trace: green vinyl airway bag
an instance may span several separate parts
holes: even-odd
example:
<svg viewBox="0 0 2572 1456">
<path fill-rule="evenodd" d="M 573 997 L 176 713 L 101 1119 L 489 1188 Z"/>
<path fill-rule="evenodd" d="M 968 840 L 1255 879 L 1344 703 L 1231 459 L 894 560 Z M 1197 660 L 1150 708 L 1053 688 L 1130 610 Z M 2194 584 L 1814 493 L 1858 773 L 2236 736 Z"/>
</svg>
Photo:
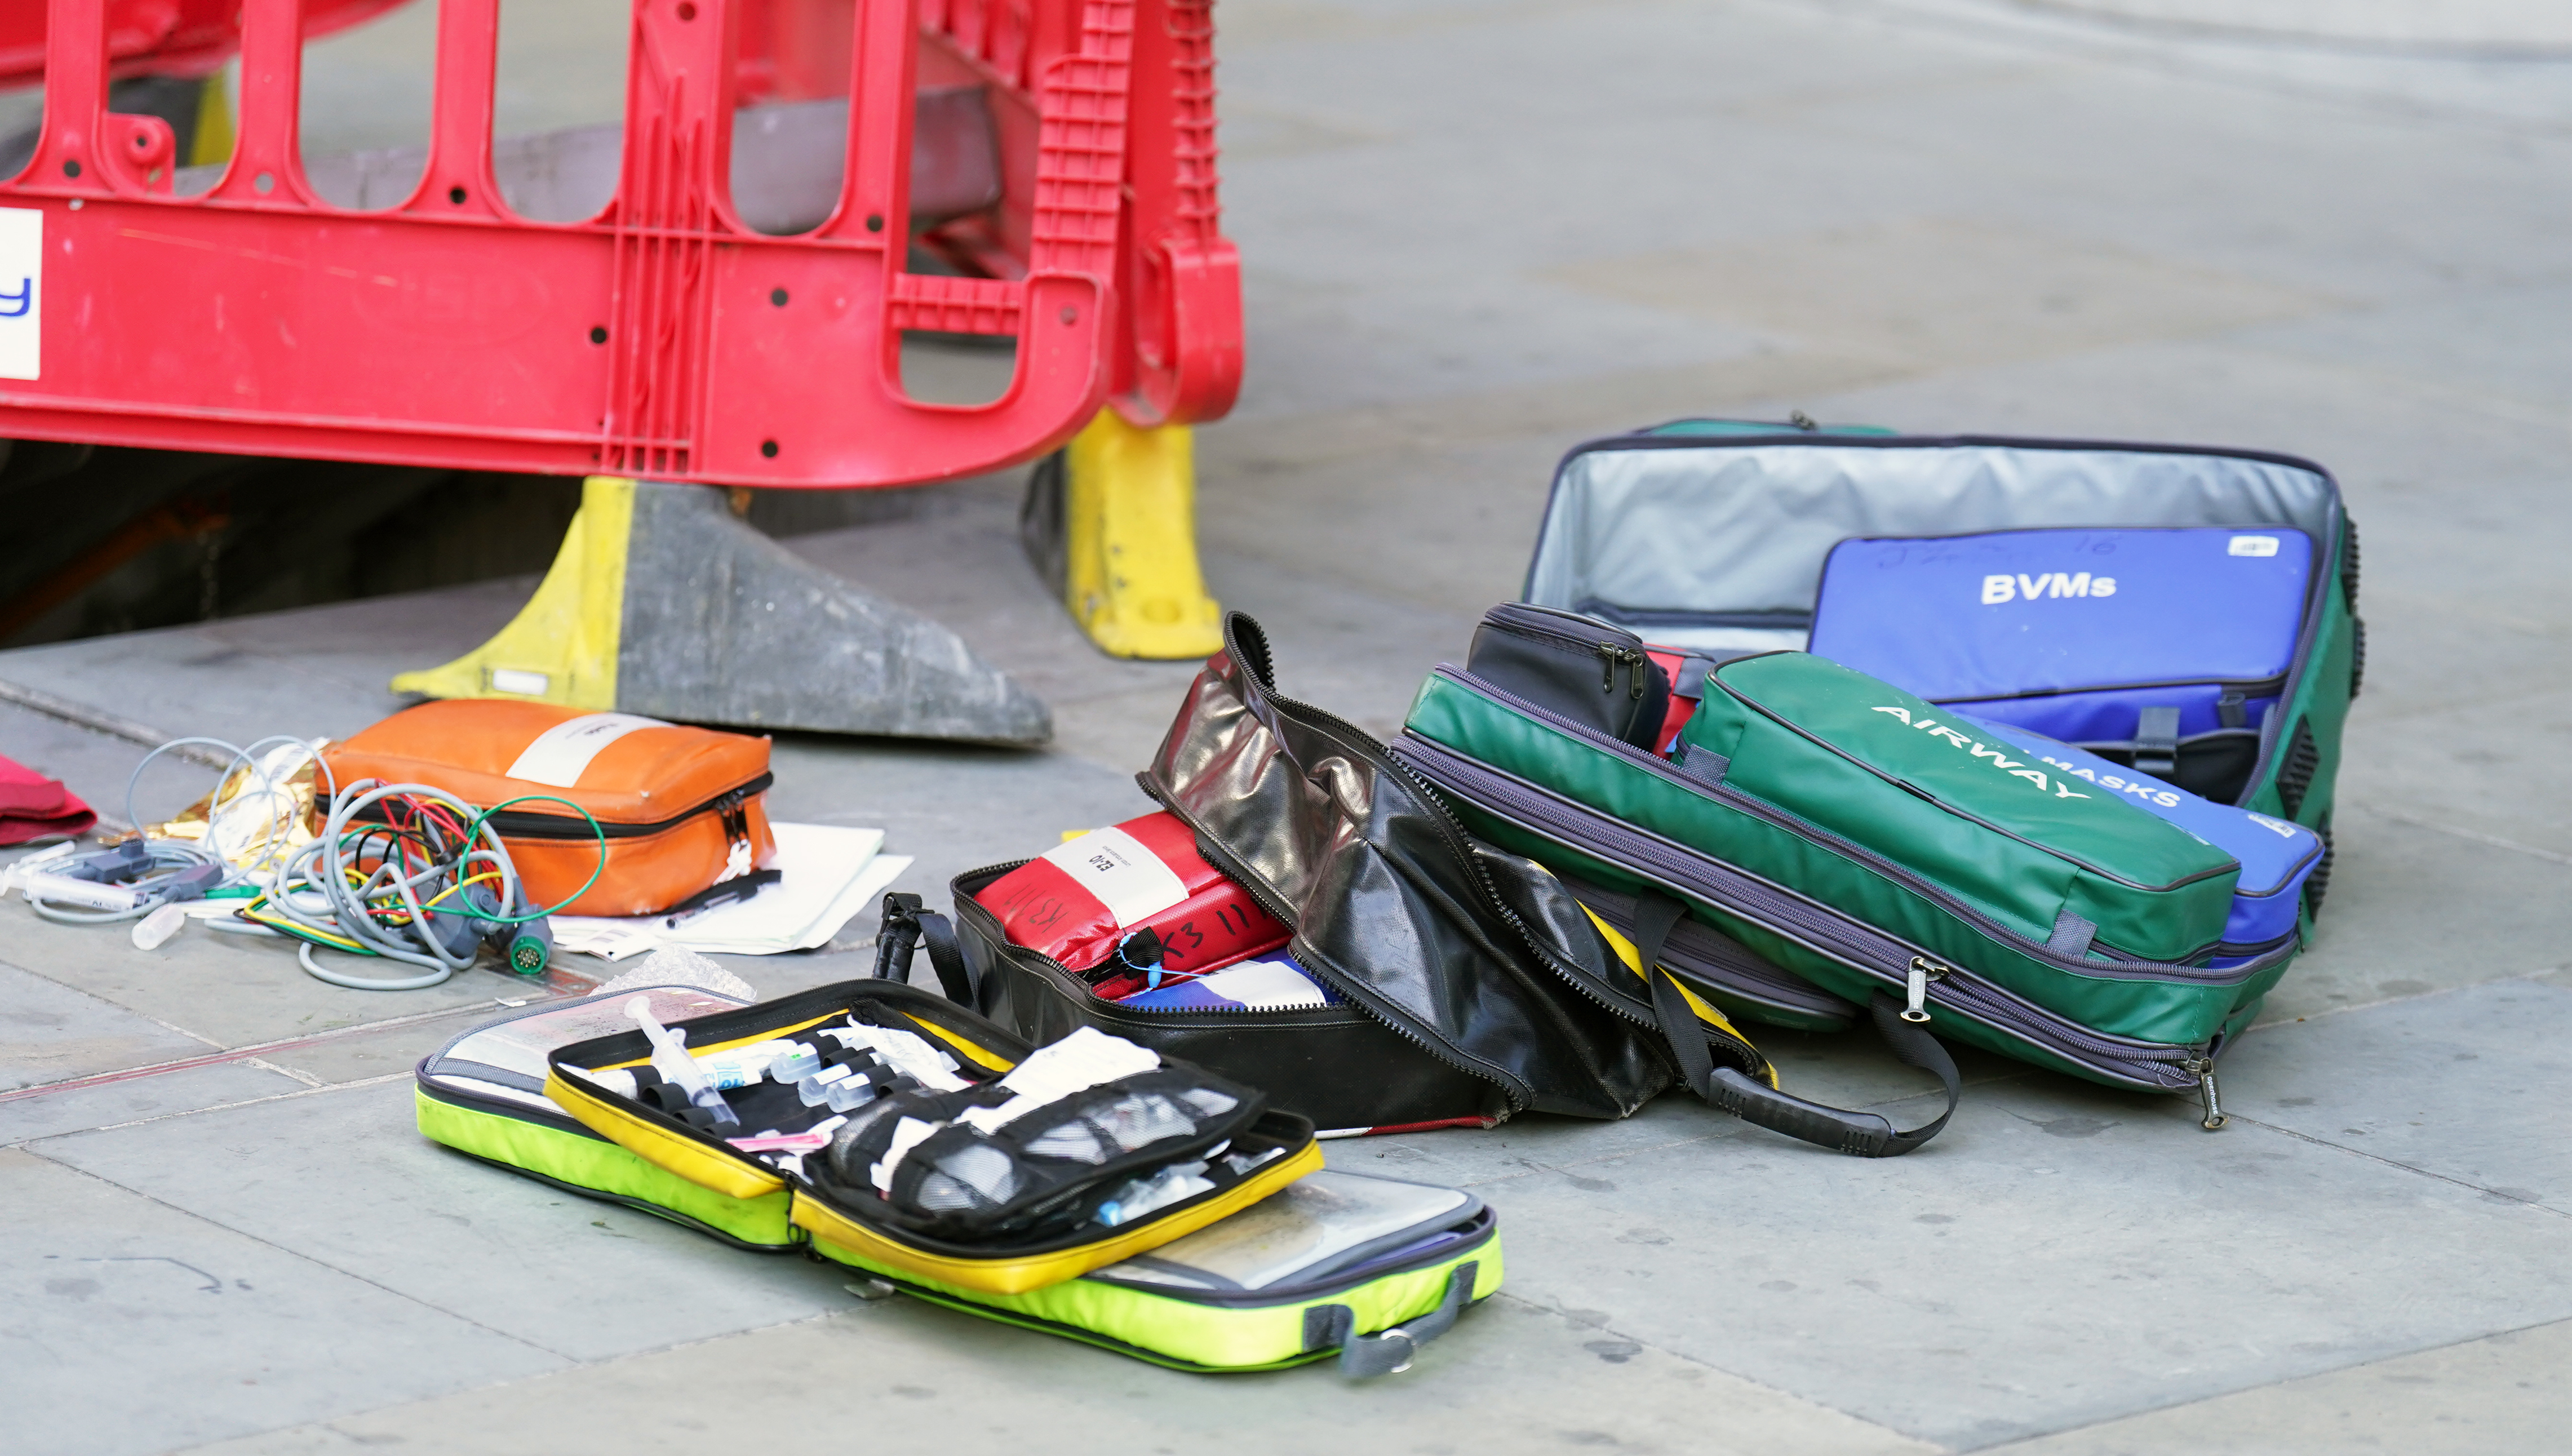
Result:
<svg viewBox="0 0 2572 1456">
<path fill-rule="evenodd" d="M 2261 946 L 2296 933 L 2302 886 L 2322 857 L 2320 836 L 2300 825 L 2205 799 L 2179 787 L 2012 725 L 1968 718 L 1969 729 L 2025 750 L 2042 767 L 2102 788 L 2232 854 L 2242 867 L 2223 939 L 2235 947 Z"/>
<path fill-rule="evenodd" d="M 1934 704 L 1827 659 L 1806 653 L 1771 653 L 1723 664 L 1708 675 L 1704 700 L 1679 735 L 1682 757 L 1708 752 L 1725 760 L 1724 788 L 1755 797 L 2045 941 L 2067 913 L 2093 925 L 2098 946 L 2127 958 L 2183 964 L 2209 953 L 2222 939 L 2240 866 L 2230 854 Z M 1868 919 L 1865 907 L 1841 906 Z"/>
</svg>

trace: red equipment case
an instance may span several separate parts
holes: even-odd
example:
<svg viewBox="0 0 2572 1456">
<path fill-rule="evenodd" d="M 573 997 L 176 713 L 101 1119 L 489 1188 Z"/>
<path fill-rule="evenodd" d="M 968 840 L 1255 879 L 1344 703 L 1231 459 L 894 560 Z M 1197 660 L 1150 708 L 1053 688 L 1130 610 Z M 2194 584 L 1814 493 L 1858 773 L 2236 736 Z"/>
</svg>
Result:
<svg viewBox="0 0 2572 1456">
<path fill-rule="evenodd" d="M 834 30 L 834 7 L 809 0 L 634 0 L 621 180 L 613 202 L 585 223 L 528 222 L 504 206 L 491 166 L 498 0 L 441 0 L 428 165 L 408 199 L 377 213 L 334 208 L 309 186 L 296 145 L 305 6 L 297 0 L 240 0 L 241 118 L 233 163 L 209 193 L 179 197 L 169 125 L 105 110 L 109 77 L 138 65 L 127 0 L 50 0 L 45 37 L 46 118 L 32 163 L 0 190 L 0 436 L 757 486 L 868 486 L 933 480 L 992 469 L 1055 449 L 1109 401 L 1134 424 L 1200 422 L 1229 409 L 1242 364 L 1237 258 L 1217 227 L 1210 0 L 838 0 L 844 67 L 814 63 L 810 38 Z M 729 144 L 746 72 L 751 96 L 850 93 L 849 145 L 837 210 L 810 234 L 771 238 L 746 227 L 731 207 Z M 994 209 L 942 224 L 919 241 L 983 277 L 907 273 L 914 92 L 959 84 L 983 85 L 999 136 L 1003 199 Z M 985 405 L 937 405 L 906 394 L 899 357 L 905 330 L 1016 337 L 1016 368 L 1007 392 Z"/>
</svg>

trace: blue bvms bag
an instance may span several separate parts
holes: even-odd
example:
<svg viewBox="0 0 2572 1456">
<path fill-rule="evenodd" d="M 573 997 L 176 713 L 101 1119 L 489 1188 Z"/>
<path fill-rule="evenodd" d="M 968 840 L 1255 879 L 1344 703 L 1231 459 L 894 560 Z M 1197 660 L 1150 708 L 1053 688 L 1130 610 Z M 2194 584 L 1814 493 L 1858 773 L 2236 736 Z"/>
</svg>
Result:
<svg viewBox="0 0 2572 1456">
<path fill-rule="evenodd" d="M 2314 575 L 2312 538 L 2292 526 L 2007 530 L 1955 536 L 1858 538 L 1840 541 L 1825 559 L 1812 620 L 1810 650 L 1940 703 L 1970 707 L 1977 716 L 2104 752 L 2155 776 L 2232 799 L 2258 753 L 2261 727 L 2280 699 L 2293 664 Z"/>
<path fill-rule="evenodd" d="M 2297 934 L 2304 885 L 2322 859 L 2323 845 L 2318 835 L 2306 827 L 2265 815 L 2206 800 L 2181 788 L 2119 766 L 2081 750 L 2006 723 L 1968 717 L 1977 726 L 2070 777 L 2089 781 L 2234 856 L 2241 868 L 2223 938 L 2210 969 L 2241 965 Z"/>
</svg>

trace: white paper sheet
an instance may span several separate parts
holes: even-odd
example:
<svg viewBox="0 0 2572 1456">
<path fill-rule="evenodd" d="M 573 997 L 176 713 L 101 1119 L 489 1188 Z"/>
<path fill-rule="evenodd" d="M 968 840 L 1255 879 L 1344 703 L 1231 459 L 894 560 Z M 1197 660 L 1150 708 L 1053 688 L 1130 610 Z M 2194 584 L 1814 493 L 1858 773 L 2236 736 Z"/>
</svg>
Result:
<svg viewBox="0 0 2572 1456">
<path fill-rule="evenodd" d="M 713 908 L 669 926 L 665 916 L 623 918 L 553 917 L 552 928 L 558 947 L 616 961 L 667 944 L 709 954 L 764 955 L 819 948 L 880 896 L 914 863 L 911 857 L 880 855 L 883 830 L 818 825 L 775 823 L 780 880 L 746 900 Z"/>
</svg>

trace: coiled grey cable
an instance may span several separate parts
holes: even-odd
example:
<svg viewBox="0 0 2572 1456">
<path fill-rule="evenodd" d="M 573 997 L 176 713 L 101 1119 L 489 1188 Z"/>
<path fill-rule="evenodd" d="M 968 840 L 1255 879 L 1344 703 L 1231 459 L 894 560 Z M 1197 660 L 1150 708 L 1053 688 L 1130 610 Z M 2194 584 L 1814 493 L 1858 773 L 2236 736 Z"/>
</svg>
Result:
<svg viewBox="0 0 2572 1456">
<path fill-rule="evenodd" d="M 125 910 L 73 909 L 46 900 L 31 888 L 27 896 L 38 916 L 62 924 L 111 924 L 142 918 L 169 901 L 174 882 L 191 871 L 211 867 L 221 875 L 209 888 L 244 883 L 251 877 L 248 869 L 234 865 L 214 846 L 214 819 L 222 804 L 215 801 L 239 767 L 247 767 L 257 780 L 271 812 L 265 843 L 275 845 L 289 822 L 293 807 L 280 808 L 276 783 L 256 756 L 261 749 L 277 744 L 294 744 L 319 754 L 311 743 L 283 735 L 272 735 L 245 748 L 211 737 L 184 737 L 166 742 L 143 756 L 130 773 L 123 797 L 126 823 L 139 829 L 143 822 L 135 809 L 135 797 L 143 771 L 163 754 L 181 746 L 205 746 L 231 755 L 209 800 L 208 835 L 202 844 L 160 836 L 144 839 L 145 872 L 125 887 L 135 893 L 138 903 Z"/>
<path fill-rule="evenodd" d="M 397 980 L 347 976 L 324 969 L 315 960 L 313 939 L 298 949 L 299 962 L 309 974 L 329 984 L 357 990 L 416 990 L 436 986 L 475 962 L 479 941 L 468 935 L 461 947 L 450 946 L 436 931 L 434 914 L 472 919 L 473 903 L 461 895 L 476 861 L 487 861 L 499 882 L 492 901 L 503 913 L 519 903 L 518 876 L 498 833 L 479 812 L 446 791 L 426 785 L 361 781 L 334 795 L 320 839 L 293 852 L 279 870 L 268 903 L 277 914 L 329 945 L 336 940 L 361 953 L 424 968 L 422 975 Z M 455 813 L 457 827 L 473 826 L 470 840 L 448 847 L 436 823 L 424 816 L 416 829 L 377 822 L 352 823 L 363 810 L 396 796 L 418 806 L 435 805 Z M 421 832 L 433 851 L 414 872 L 398 856 L 381 860 L 364 873 L 349 852 L 351 838 Z M 429 910 L 442 893 L 459 897 L 451 910 Z M 396 911 L 398 923 L 384 925 L 377 916 Z M 389 896 L 396 905 L 375 905 Z"/>
</svg>

